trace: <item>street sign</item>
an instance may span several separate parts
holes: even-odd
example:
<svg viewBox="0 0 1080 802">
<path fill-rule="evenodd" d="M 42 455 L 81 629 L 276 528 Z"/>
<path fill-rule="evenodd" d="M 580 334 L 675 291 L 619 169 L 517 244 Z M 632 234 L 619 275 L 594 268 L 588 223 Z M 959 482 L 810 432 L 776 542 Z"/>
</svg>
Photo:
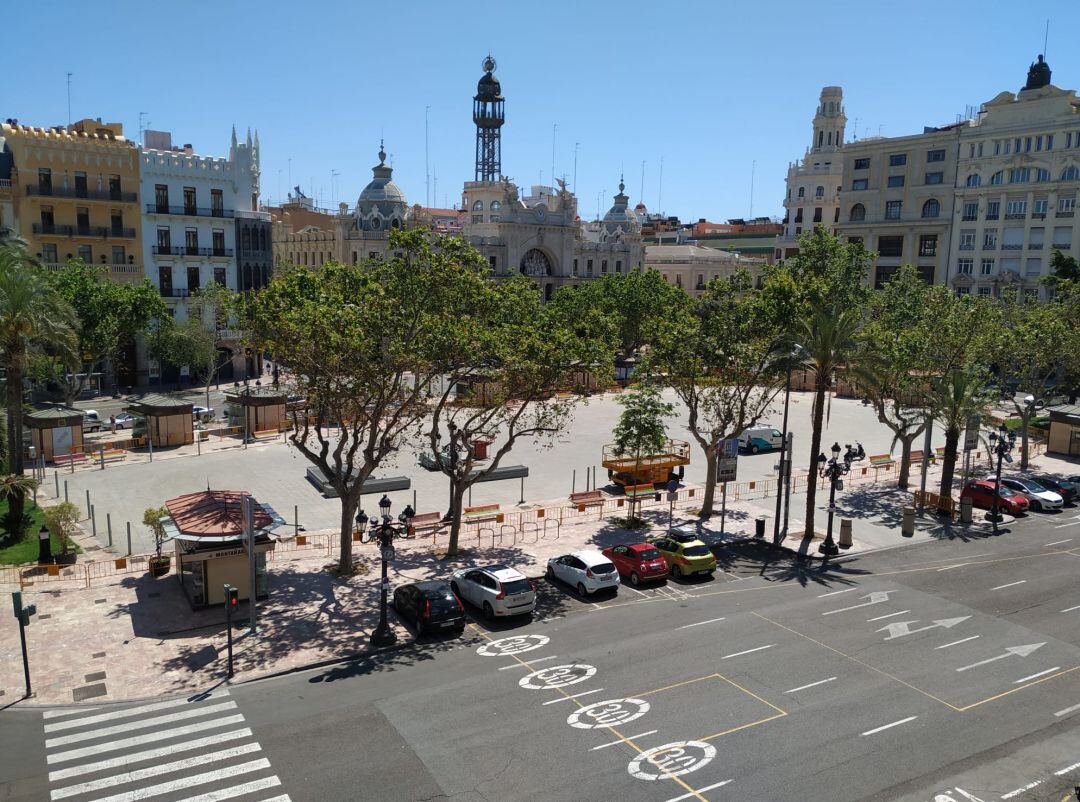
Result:
<svg viewBox="0 0 1080 802">
<path fill-rule="evenodd" d="M 393 546 L 386 546 L 380 548 L 382 559 L 388 562 L 392 562 L 396 555 L 395 550 Z"/>
<path fill-rule="evenodd" d="M 738 448 L 739 442 L 737 438 L 720 441 L 717 457 L 717 483 L 733 482 L 737 480 L 738 456 Z"/>
<path fill-rule="evenodd" d="M 965 435 L 963 450 L 967 452 L 974 450 L 978 448 L 978 443 L 981 420 L 979 415 L 974 415 L 968 418 Z"/>
</svg>

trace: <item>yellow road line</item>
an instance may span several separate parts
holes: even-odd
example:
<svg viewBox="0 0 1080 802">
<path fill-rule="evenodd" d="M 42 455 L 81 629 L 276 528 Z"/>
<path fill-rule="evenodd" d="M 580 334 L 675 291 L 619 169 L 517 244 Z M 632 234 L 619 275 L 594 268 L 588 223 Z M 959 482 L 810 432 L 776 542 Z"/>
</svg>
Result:
<svg viewBox="0 0 1080 802">
<path fill-rule="evenodd" d="M 786 717 L 789 713 L 782 711 L 780 713 L 757 721 L 731 728 L 712 735 L 696 739 L 702 741 L 709 741 L 730 734 L 781 718 Z"/>
<path fill-rule="evenodd" d="M 641 693 L 634 693 L 629 695 L 630 698 L 640 698 L 657 693 L 706 680 L 715 678 L 720 675 L 714 673 L 687 680 Z"/>
<path fill-rule="evenodd" d="M 1080 669 L 1080 665 L 1075 666 L 1028 683 L 1001 693 L 959 708 L 962 713 L 980 705 L 996 700 L 1045 681 L 1051 680 Z"/>
</svg>

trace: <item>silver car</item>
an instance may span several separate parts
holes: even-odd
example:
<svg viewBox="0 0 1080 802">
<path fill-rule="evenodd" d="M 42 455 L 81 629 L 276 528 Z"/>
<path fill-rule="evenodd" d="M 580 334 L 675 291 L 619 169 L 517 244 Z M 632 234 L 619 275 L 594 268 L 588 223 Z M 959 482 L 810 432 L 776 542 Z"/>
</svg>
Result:
<svg viewBox="0 0 1080 802">
<path fill-rule="evenodd" d="M 1001 486 L 1010 490 L 1028 499 L 1032 510 L 1045 511 L 1063 508 L 1064 500 L 1060 494 L 1049 490 L 1033 480 L 1010 477 L 1001 477 Z M 993 477 L 989 480 L 993 482 Z"/>
<path fill-rule="evenodd" d="M 452 576 L 451 588 L 458 597 L 480 608 L 487 619 L 532 614 L 536 601 L 535 587 L 525 576 L 515 569 L 502 565 L 493 565 L 484 567 L 457 570 Z"/>
</svg>

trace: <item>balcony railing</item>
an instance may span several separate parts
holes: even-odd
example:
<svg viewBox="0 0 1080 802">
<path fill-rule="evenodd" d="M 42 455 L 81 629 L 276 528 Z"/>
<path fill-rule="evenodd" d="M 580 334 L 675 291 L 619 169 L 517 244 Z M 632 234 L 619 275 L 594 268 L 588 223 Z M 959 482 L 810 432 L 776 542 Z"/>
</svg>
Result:
<svg viewBox="0 0 1080 802">
<path fill-rule="evenodd" d="M 1028 248 L 1031 250 L 1043 250 L 1043 243 L 1029 243 Z"/>
<path fill-rule="evenodd" d="M 981 250 L 997 250 L 997 242 L 984 242 Z"/>
<path fill-rule="evenodd" d="M 999 219 L 999 214 L 992 214 L 988 213 L 985 218 L 987 220 L 995 220 Z"/>
<path fill-rule="evenodd" d="M 1046 218 L 1046 212 L 1033 212 L 1031 216 L 1033 220 L 1034 219 L 1042 220 Z"/>
<path fill-rule="evenodd" d="M 0 189 L 12 189 L 12 183 L 10 179 L 0 179 Z"/>
<path fill-rule="evenodd" d="M 1073 210 L 1063 211 L 1065 210 L 1060 210 L 1055 213 L 1055 217 L 1060 218 L 1071 218 L 1075 215 Z"/>
<path fill-rule="evenodd" d="M 149 203 L 145 205 L 147 214 L 212 217 L 217 218 L 230 219 L 234 217 L 234 210 L 187 206 L 160 205 L 155 203 Z"/>
<path fill-rule="evenodd" d="M 136 235 L 134 228 L 96 226 L 64 225 L 36 223 L 31 227 L 34 234 L 52 236 L 85 237 L 116 238 L 133 239 Z"/>
<path fill-rule="evenodd" d="M 1004 243 L 1001 247 L 1002 250 L 1023 250 L 1023 244 L 1010 243 Z"/>
<path fill-rule="evenodd" d="M 269 212 L 263 211 L 235 210 L 235 217 L 239 218 L 259 220 L 270 222 L 271 220 L 271 216 Z"/>
<path fill-rule="evenodd" d="M 1071 247 L 1071 243 L 1065 242 L 1067 243 L 1056 243 L 1052 244 L 1052 248 L 1057 250 L 1068 251 Z"/>
<path fill-rule="evenodd" d="M 161 287 L 159 289 L 161 297 L 170 298 L 188 298 L 193 294 L 186 288 L 169 288 Z"/>
<path fill-rule="evenodd" d="M 143 272 L 141 266 L 133 264 L 91 264 L 87 266 L 94 268 L 107 269 L 110 274 L 125 275 L 139 275 Z M 58 272 L 63 270 L 68 267 L 68 263 L 64 262 L 42 262 L 42 267 L 46 270 L 53 272 Z"/>
<path fill-rule="evenodd" d="M 974 243 L 963 243 L 959 245 L 959 250 L 974 250 Z"/>
<path fill-rule="evenodd" d="M 206 248 L 183 246 L 176 246 L 156 245 L 151 247 L 153 255 L 172 255 L 190 257 L 208 257 L 231 258 L 233 255 L 233 249 L 223 248 Z"/>
<path fill-rule="evenodd" d="M 962 221 L 974 221 L 977 219 L 977 215 L 966 215 L 962 216 Z"/>
<path fill-rule="evenodd" d="M 95 190 L 70 187 L 44 186 L 40 184 L 28 184 L 26 188 L 26 195 L 31 196 L 53 197 L 128 203 L 137 202 L 137 193 L 109 190 Z"/>
<path fill-rule="evenodd" d="M 1005 218 L 1006 220 L 1010 220 L 1025 219 L 1027 213 L 1006 213 Z"/>
</svg>

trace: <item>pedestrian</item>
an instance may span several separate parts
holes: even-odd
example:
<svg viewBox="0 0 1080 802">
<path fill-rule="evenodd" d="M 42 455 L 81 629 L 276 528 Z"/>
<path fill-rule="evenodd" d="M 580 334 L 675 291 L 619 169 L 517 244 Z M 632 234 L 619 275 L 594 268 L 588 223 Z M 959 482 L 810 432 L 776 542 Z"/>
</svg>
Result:
<svg viewBox="0 0 1080 802">
<path fill-rule="evenodd" d="M 115 434 L 116 430 L 116 416 L 111 414 L 110 419 L 110 424 L 111 432 Z"/>
</svg>

